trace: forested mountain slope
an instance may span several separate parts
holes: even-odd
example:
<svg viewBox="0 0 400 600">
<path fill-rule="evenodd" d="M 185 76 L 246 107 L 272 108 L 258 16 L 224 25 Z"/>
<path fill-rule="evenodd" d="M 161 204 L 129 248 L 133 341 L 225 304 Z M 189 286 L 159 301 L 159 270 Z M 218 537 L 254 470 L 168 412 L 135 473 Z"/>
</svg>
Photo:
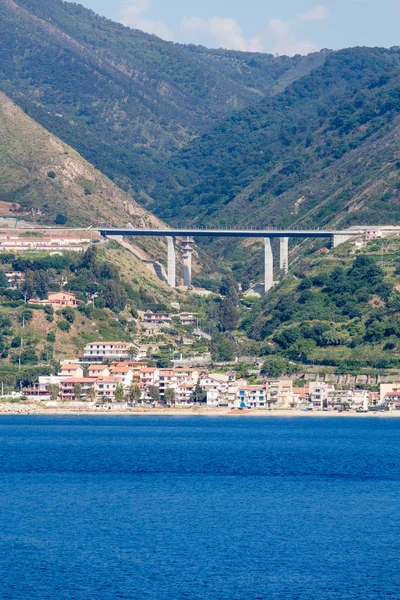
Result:
<svg viewBox="0 0 400 600">
<path fill-rule="evenodd" d="M 212 51 L 194 46 L 180 46 L 112 22 L 79 5 L 59 0 L 0 0 L 0 88 L 39 123 L 73 147 L 96 167 L 132 193 L 142 192 L 143 202 L 158 181 L 167 181 L 170 176 L 167 166 L 169 156 L 195 137 L 205 133 L 236 110 L 256 103 L 265 95 L 275 93 L 294 79 L 325 61 L 326 53 L 294 58 L 236 52 Z"/>
<path fill-rule="evenodd" d="M 175 178 L 174 185 L 162 183 L 153 190 L 154 207 L 160 215 L 178 222 L 193 222 L 231 226 L 244 224 L 261 226 L 322 225 L 334 222 L 343 226 L 364 222 L 393 222 L 399 220 L 400 174 L 399 168 L 400 100 L 400 49 L 353 48 L 328 55 L 323 65 L 294 83 L 283 92 L 237 113 L 212 131 L 188 145 L 170 161 L 170 171 Z"/>
<path fill-rule="evenodd" d="M 279 365 L 284 370 L 291 369 L 294 363 L 334 366 L 342 373 L 357 372 L 362 368 L 400 368 L 400 321 L 399 317 L 400 301 L 399 285 L 400 267 L 398 258 L 400 245 L 398 236 L 371 243 L 360 249 L 348 242 L 328 254 L 317 252 L 301 259 L 290 275 L 264 297 L 253 305 L 253 310 L 246 313 L 240 326 L 252 338 L 260 342 L 263 354 L 274 356 L 272 364 Z"/>
<path fill-rule="evenodd" d="M 131 196 L 124 192 L 86 161 L 73 149 L 51 134 L 31 119 L 6 96 L 0 92 L 0 198 L 3 209 L 8 206 L 16 216 L 29 215 L 29 220 L 34 220 L 40 223 L 52 224 L 62 215 L 61 224 L 80 226 L 110 223 L 125 225 L 129 222 L 138 226 L 157 226 L 159 221 L 134 201 Z"/>
</svg>

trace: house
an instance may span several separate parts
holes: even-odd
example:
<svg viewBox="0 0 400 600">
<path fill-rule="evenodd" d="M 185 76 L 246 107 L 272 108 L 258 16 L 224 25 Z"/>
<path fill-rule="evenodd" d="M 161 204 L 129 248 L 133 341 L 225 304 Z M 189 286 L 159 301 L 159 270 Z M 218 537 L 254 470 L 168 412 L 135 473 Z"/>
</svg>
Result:
<svg viewBox="0 0 400 600">
<path fill-rule="evenodd" d="M 345 410 L 351 408 L 353 403 L 353 390 L 338 390 L 332 389 L 328 391 L 327 403 L 326 406 L 335 410 Z M 317 408 L 321 408 L 321 404 L 319 407 L 317 404 Z"/>
<path fill-rule="evenodd" d="M 70 378 L 82 378 L 84 374 L 83 368 L 78 364 L 67 364 L 69 363 L 61 365 L 61 369 L 59 374 L 63 379 Z"/>
<path fill-rule="evenodd" d="M 352 408 L 357 409 L 369 410 L 370 398 L 370 394 L 369 390 L 355 389 L 357 390 L 353 390 L 352 404 Z"/>
<path fill-rule="evenodd" d="M 229 375 L 225 374 L 220 374 L 215 374 L 203 375 L 200 380 L 200 384 L 207 396 L 207 406 L 214 407 L 219 406 L 228 405 L 227 393 L 229 386 Z"/>
<path fill-rule="evenodd" d="M 122 360 L 130 357 L 132 350 L 134 353 L 135 348 L 131 343 L 121 342 L 112 342 L 99 341 L 86 345 L 82 359 L 82 361 L 87 361 L 91 360 L 92 362 L 108 360 Z"/>
<path fill-rule="evenodd" d="M 117 376 L 110 376 L 108 377 L 102 377 L 97 379 L 94 385 L 96 392 L 98 397 L 103 398 L 110 398 L 111 400 L 115 398 L 115 393 L 117 386 L 122 383 L 122 379 Z"/>
<path fill-rule="evenodd" d="M 178 315 L 181 324 L 186 325 L 195 325 L 197 320 L 197 316 L 193 313 L 187 312 L 183 312 Z"/>
<path fill-rule="evenodd" d="M 364 238 L 366 242 L 373 241 L 379 239 L 383 237 L 382 231 L 379 229 L 369 229 L 364 231 Z"/>
<path fill-rule="evenodd" d="M 388 393 L 385 397 L 383 402 L 380 406 L 386 407 L 390 410 L 399 410 L 400 412 L 400 391 L 391 391 L 393 392 L 388 392 Z"/>
<path fill-rule="evenodd" d="M 111 376 L 116 376 L 121 378 L 122 385 L 126 388 L 130 387 L 133 381 L 133 376 L 134 374 L 132 368 L 125 366 L 116 366 L 111 368 Z"/>
<path fill-rule="evenodd" d="M 25 274 L 21 272 L 17 271 L 13 272 L 4 273 L 7 278 L 9 286 L 12 289 L 17 289 L 22 286 L 25 280 Z"/>
<path fill-rule="evenodd" d="M 170 314 L 166 312 L 154 313 L 148 309 L 143 315 L 143 326 L 147 329 L 152 329 L 150 330 L 157 329 L 163 327 L 171 327 L 171 318 Z"/>
<path fill-rule="evenodd" d="M 400 383 L 398 382 L 396 383 L 386 384 L 384 383 L 380 384 L 380 389 L 379 398 L 380 402 L 384 401 L 386 397 L 386 396 L 390 395 L 394 392 L 400 392 Z"/>
<path fill-rule="evenodd" d="M 81 396 L 86 397 L 89 392 L 91 388 L 93 388 L 96 381 L 96 377 L 77 377 L 75 378 L 70 378 L 60 382 L 60 389 L 59 396 L 61 400 L 66 401 L 72 401 L 79 400 L 79 398 L 76 398 L 75 389 L 76 385 L 81 385 Z"/>
<path fill-rule="evenodd" d="M 63 291 L 64 292 L 55 292 L 49 293 L 47 299 L 42 300 L 38 298 L 33 298 L 28 301 L 28 304 L 34 304 L 51 305 L 54 309 L 70 307 L 75 308 L 83 302 L 78 300 L 75 294 Z"/>
<path fill-rule="evenodd" d="M 276 400 L 272 400 L 266 389 L 266 385 L 255 385 L 253 386 L 240 386 L 237 392 L 237 396 L 234 407 L 237 408 L 263 408 L 267 407 L 270 408 L 272 404 L 275 404 Z"/>
<path fill-rule="evenodd" d="M 213 408 L 217 408 L 221 406 L 220 401 L 220 394 L 218 390 L 209 390 L 207 393 L 207 407 Z"/>
<path fill-rule="evenodd" d="M 95 365 L 90 365 L 88 369 L 88 376 L 91 377 L 106 377 L 110 375 L 110 371 L 108 366 L 103 364 L 93 364 Z"/>
<path fill-rule="evenodd" d="M 295 408 L 308 407 L 310 402 L 309 388 L 308 384 L 304 387 L 299 388 L 295 387 L 292 390 L 292 397 L 290 403 L 290 408 Z"/>
</svg>

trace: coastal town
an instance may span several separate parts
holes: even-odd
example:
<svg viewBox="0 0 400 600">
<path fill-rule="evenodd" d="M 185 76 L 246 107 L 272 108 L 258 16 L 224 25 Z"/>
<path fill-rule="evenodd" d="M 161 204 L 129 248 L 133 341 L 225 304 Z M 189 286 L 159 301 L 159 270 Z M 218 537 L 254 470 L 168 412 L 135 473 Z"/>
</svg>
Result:
<svg viewBox="0 0 400 600">
<path fill-rule="evenodd" d="M 182 364 L 167 368 L 150 367 L 144 351 L 133 343 L 96 341 L 86 346 L 83 355 L 61 363 L 59 371 L 52 375 L 39 376 L 36 384 L 21 389 L 19 395 L 13 392 L 12 397 L 50 409 L 61 409 L 74 411 L 125 411 L 166 408 L 179 410 L 200 407 L 210 412 L 251 411 L 261 413 L 266 411 L 335 412 L 354 412 L 358 413 L 400 411 L 400 384 L 380 384 L 380 391 L 371 391 L 367 389 L 342 389 L 328 382 L 320 381 L 300 382 L 287 377 L 272 379 L 264 377 L 260 368 L 255 364 L 249 373 L 251 382 L 234 371 L 210 370 L 201 366 L 186 366 Z"/>
</svg>

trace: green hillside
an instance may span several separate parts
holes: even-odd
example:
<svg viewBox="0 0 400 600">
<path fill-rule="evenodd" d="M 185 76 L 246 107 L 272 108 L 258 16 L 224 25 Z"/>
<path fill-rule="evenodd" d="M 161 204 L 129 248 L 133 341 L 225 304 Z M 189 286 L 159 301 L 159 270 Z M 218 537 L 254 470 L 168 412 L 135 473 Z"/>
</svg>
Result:
<svg viewBox="0 0 400 600">
<path fill-rule="evenodd" d="M 161 183 L 153 192 L 155 210 L 165 218 L 178 222 L 191 222 L 229 226 L 323 226 L 329 223 L 345 226 L 360 223 L 396 222 L 400 216 L 398 201 L 400 182 L 398 141 L 400 104 L 400 50 L 356 48 L 330 54 L 323 65 L 294 83 L 283 92 L 239 112 L 207 134 L 187 146 L 170 161 L 170 171 L 175 177 L 174 191 L 168 194 L 168 185 Z"/>
<path fill-rule="evenodd" d="M 76 4 L 59 0 L 0 0 L 0 88 L 40 124 L 77 150 L 83 157 L 125 189 L 134 193 L 142 192 L 143 202 L 150 195 L 155 184 L 169 179 L 168 158 L 192 139 L 210 130 L 237 110 L 256 103 L 265 95 L 275 93 L 294 79 L 325 61 L 326 53 L 292 58 L 239 52 L 211 51 L 201 47 L 176 45 L 112 22 Z"/>
<path fill-rule="evenodd" d="M 358 249 L 349 242 L 328 253 L 315 252 L 300 260 L 294 268 L 292 273 L 263 298 L 252 303 L 252 311 L 244 313 L 240 328 L 251 338 L 260 344 L 261 353 L 268 357 L 272 364 L 284 369 L 295 370 L 297 365 L 316 365 L 336 368 L 340 372 L 356 372 L 362 369 L 400 369 L 400 263 L 399 259 L 400 241 L 398 237 L 391 237 Z"/>
</svg>

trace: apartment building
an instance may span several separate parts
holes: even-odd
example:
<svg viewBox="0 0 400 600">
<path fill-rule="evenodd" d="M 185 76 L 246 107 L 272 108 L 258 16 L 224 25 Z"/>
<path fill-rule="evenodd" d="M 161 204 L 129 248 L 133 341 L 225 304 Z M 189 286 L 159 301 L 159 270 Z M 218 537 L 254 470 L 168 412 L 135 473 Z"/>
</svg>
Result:
<svg viewBox="0 0 400 600">
<path fill-rule="evenodd" d="M 115 393 L 117 386 L 122 383 L 122 379 L 117 376 L 111 376 L 107 377 L 102 377 L 97 379 L 94 385 L 98 398 L 110 398 L 112 401 L 115 397 Z"/>
<path fill-rule="evenodd" d="M 77 384 L 81 386 L 81 396 L 86 397 L 92 387 L 95 385 L 96 379 L 95 377 L 77 377 L 75 378 L 71 378 L 61 381 L 60 386 L 59 398 L 63 401 L 75 401 L 80 399 L 76 397 L 75 391 L 75 387 Z"/>
<path fill-rule="evenodd" d="M 239 386 L 237 393 L 237 397 L 233 407 L 238 408 L 262 408 L 269 407 L 277 401 L 271 400 L 271 396 L 267 393 L 266 386 L 262 385 L 256 385 L 252 386 Z"/>
<path fill-rule="evenodd" d="M 159 369 L 150 367 L 146 367 L 141 369 L 140 374 L 140 382 L 146 390 L 151 386 L 157 386 L 159 382 L 160 374 Z"/>
<path fill-rule="evenodd" d="M 128 359 L 131 355 L 132 352 L 136 352 L 135 348 L 131 343 L 123 342 L 112 342 L 98 341 L 87 345 L 85 348 L 84 355 L 81 360 L 86 361 L 101 362 L 105 360 L 119 360 Z"/>
</svg>

